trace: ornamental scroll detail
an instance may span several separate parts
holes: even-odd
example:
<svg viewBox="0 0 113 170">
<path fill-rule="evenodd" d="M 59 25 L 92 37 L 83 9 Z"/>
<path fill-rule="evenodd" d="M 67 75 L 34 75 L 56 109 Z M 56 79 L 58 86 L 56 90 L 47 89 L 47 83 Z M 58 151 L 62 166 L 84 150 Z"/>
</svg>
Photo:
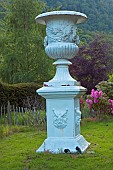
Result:
<svg viewBox="0 0 113 170">
<path fill-rule="evenodd" d="M 76 34 L 77 28 L 75 25 L 62 25 L 62 27 L 59 23 L 59 25 L 53 26 L 54 27 L 48 26 L 46 29 L 46 33 L 47 35 L 44 40 L 44 46 L 46 47 L 48 44 L 58 42 L 67 42 L 74 43 L 78 45 L 80 43 L 79 36 Z"/>
<path fill-rule="evenodd" d="M 53 124 L 56 128 L 60 129 L 64 129 L 67 125 L 67 121 L 68 119 L 67 116 L 68 111 L 67 107 L 65 111 L 62 110 L 58 111 L 57 112 L 54 108 L 52 109 L 53 113 Z"/>
<path fill-rule="evenodd" d="M 80 128 L 81 114 L 81 110 L 80 112 L 79 107 L 76 107 L 75 110 L 75 133 L 77 136 L 80 132 Z"/>
</svg>

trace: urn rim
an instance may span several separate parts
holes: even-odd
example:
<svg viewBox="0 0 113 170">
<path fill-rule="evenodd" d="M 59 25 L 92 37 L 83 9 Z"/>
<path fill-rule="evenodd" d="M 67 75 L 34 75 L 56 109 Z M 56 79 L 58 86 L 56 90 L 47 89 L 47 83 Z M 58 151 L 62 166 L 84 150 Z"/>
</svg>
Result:
<svg viewBox="0 0 113 170">
<path fill-rule="evenodd" d="M 35 18 L 37 20 L 35 21 L 41 24 L 46 25 L 47 20 L 52 16 L 56 17 L 60 16 L 64 16 L 62 15 L 66 16 L 66 15 L 74 18 L 72 19 L 75 19 L 75 24 L 79 24 L 87 20 L 87 16 L 84 14 L 79 12 L 73 11 L 51 11 L 53 12 L 48 12 L 40 14 Z"/>
</svg>

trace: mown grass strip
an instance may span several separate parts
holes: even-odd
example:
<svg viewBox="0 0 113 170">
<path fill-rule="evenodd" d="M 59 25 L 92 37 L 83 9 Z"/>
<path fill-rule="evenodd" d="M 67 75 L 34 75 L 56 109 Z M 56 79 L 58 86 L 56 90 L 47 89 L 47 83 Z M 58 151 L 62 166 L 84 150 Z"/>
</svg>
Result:
<svg viewBox="0 0 113 170">
<path fill-rule="evenodd" d="M 64 170 L 62 169 L 71 170 L 112 170 L 113 166 L 113 122 L 91 122 L 83 121 L 81 127 L 81 133 L 91 144 L 90 146 L 84 154 L 59 154 L 41 153 L 36 154 L 36 149 L 41 145 L 43 141 L 46 137 L 46 133 L 45 130 L 40 130 L 36 128 L 27 128 L 21 129 L 18 133 L 16 132 L 10 136 L 6 137 L 3 137 L 0 141 L 0 170 Z"/>
</svg>

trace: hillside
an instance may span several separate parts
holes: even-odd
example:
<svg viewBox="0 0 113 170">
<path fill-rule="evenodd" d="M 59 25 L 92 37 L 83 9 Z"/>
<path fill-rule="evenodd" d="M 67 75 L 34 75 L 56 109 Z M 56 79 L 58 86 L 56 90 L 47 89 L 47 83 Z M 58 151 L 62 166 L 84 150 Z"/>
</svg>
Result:
<svg viewBox="0 0 113 170">
<path fill-rule="evenodd" d="M 46 0 L 42 0 L 47 3 L 47 5 L 55 9 L 56 7 L 60 7 L 60 10 L 71 10 L 78 11 L 84 13 L 88 16 L 88 20 L 87 23 L 83 24 L 82 28 L 83 27 L 88 30 L 91 31 L 96 31 L 109 32 L 113 33 L 113 0 L 79 0 Z"/>
</svg>

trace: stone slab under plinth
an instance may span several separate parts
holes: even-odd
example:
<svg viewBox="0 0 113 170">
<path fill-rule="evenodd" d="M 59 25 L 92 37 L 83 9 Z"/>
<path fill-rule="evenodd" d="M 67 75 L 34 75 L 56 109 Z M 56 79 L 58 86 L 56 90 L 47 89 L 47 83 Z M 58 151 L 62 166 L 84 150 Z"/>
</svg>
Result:
<svg viewBox="0 0 113 170">
<path fill-rule="evenodd" d="M 90 143 L 86 141 L 84 137 L 81 135 L 79 135 L 74 138 L 68 138 L 64 137 L 64 138 L 51 137 L 47 138 L 36 152 L 38 153 L 40 152 L 44 152 L 57 153 L 55 154 L 60 153 L 77 153 L 75 152 L 83 153 L 87 148 L 90 144 Z"/>
</svg>

